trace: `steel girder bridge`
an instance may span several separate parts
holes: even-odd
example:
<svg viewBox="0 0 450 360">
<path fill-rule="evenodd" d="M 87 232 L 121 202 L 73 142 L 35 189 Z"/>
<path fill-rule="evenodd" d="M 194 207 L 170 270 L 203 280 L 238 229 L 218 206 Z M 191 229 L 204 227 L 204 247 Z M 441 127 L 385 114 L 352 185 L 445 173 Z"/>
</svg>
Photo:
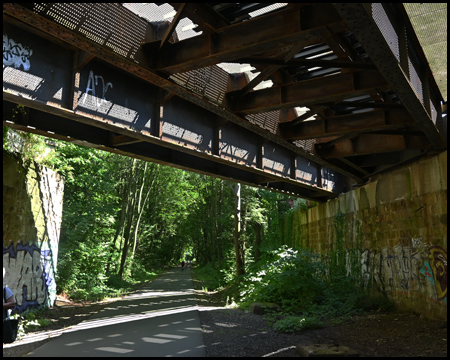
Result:
<svg viewBox="0 0 450 360">
<path fill-rule="evenodd" d="M 373 176 L 424 156 L 446 150 L 446 128 L 442 114 L 446 107 L 422 49 L 402 4 L 350 3 L 328 4 L 230 3 L 161 3 L 153 4 L 97 3 L 3 3 L 3 125 L 9 127 L 125 155 L 287 193 L 319 201 L 325 201 L 367 181 Z"/>
</svg>

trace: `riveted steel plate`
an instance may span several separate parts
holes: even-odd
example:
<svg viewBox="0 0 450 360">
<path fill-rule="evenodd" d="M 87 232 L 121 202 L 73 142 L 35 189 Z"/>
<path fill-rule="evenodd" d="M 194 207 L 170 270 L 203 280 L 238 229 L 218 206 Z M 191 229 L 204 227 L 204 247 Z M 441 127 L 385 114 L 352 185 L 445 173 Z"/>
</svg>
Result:
<svg viewBox="0 0 450 360">
<path fill-rule="evenodd" d="M 32 33 L 9 24 L 3 23 L 3 90 L 23 97 L 63 107 L 69 107 L 71 87 L 71 72 L 73 61 L 73 53 L 70 51 Z"/>
</svg>

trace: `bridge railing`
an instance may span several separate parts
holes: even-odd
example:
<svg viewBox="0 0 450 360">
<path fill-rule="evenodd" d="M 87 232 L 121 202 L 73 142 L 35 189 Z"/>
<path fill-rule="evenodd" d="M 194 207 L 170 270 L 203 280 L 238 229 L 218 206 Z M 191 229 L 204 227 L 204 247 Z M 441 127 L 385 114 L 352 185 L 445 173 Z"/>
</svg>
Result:
<svg viewBox="0 0 450 360">
<path fill-rule="evenodd" d="M 445 136 L 441 104 L 443 99 L 421 45 L 413 28 L 403 4 L 399 3 L 336 3 L 334 6 L 372 61 L 391 86 L 393 91 L 403 105 L 408 110 L 429 140 L 437 150 L 446 147 Z"/>
<path fill-rule="evenodd" d="M 395 57 L 398 63 L 418 98 L 425 108 L 430 117 L 435 125 L 438 114 L 436 110 L 440 107 L 439 100 L 440 94 L 436 93 L 438 90 L 430 68 L 416 35 L 408 19 L 399 10 L 395 8 L 389 3 L 371 3 L 371 9 L 373 18 Z"/>
</svg>

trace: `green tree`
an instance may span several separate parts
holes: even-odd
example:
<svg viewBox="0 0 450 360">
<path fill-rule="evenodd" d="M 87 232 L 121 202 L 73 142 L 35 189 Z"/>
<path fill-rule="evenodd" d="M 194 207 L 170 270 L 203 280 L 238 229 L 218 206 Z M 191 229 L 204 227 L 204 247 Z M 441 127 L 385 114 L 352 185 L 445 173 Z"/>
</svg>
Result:
<svg viewBox="0 0 450 360">
<path fill-rule="evenodd" d="M 184 171 L 73 144 L 49 140 L 35 135 L 4 129 L 4 148 L 13 149 L 21 148 L 27 159 L 38 160 L 57 171 L 65 177 L 65 189 L 57 281 L 60 290 L 80 295 L 103 291 L 109 283 L 108 278 L 128 279 L 167 265 L 176 265 L 188 253 L 200 264 L 208 264 L 220 274 L 221 284 L 245 273 L 262 257 L 265 251 L 277 248 L 287 239 L 282 218 L 290 211 L 286 201 L 287 196 L 194 173 Z"/>
<path fill-rule="evenodd" d="M 159 170 L 159 166 L 155 164 L 148 166 L 148 162 L 139 162 L 133 158 L 129 171 L 129 175 L 127 179 L 126 190 L 122 198 L 127 199 L 125 205 L 121 210 L 126 214 L 120 217 L 125 219 L 124 223 L 124 240 L 119 270 L 119 275 L 122 279 L 123 277 L 130 246 L 132 246 L 131 264 L 132 263 L 138 242 L 138 236 L 142 215 L 151 192 Z"/>
<path fill-rule="evenodd" d="M 119 207 L 119 200 L 114 179 L 118 163 L 112 160 L 115 155 L 101 151 L 61 142 L 56 148 L 58 155 L 55 159 L 54 166 L 65 176 L 65 185 L 63 211 L 60 240 L 60 251 L 57 282 L 61 290 L 68 291 L 79 288 L 85 288 L 90 289 L 103 287 L 106 275 L 108 245 L 114 234 L 114 223 Z"/>
</svg>

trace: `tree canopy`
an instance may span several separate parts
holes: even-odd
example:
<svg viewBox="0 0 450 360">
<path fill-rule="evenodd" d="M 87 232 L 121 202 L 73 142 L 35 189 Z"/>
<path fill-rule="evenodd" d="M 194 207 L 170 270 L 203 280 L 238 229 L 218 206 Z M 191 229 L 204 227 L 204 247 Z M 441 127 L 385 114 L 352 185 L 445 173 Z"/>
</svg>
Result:
<svg viewBox="0 0 450 360">
<path fill-rule="evenodd" d="M 278 217 L 291 207 L 287 201 L 289 196 L 206 176 L 65 142 L 49 140 L 40 136 L 4 129 L 4 149 L 11 151 L 20 151 L 25 158 L 37 161 L 63 175 L 65 182 L 57 281 L 59 291 L 77 295 L 102 293 L 111 281 L 142 277 L 158 269 L 179 264 L 182 259 L 195 261 L 200 265 L 210 264 L 214 268 L 228 274 L 228 279 L 237 275 L 243 275 L 251 264 L 259 259 L 263 247 L 270 248 L 279 244 Z"/>
<path fill-rule="evenodd" d="M 4 129 L 4 151 L 20 152 L 25 161 L 37 161 L 63 175 L 65 179 L 62 220 L 57 271 L 57 290 L 73 299 L 100 299 L 126 291 L 134 284 L 150 280 L 169 267 L 180 265 L 181 260 L 196 262 L 195 274 L 209 289 L 220 289 L 230 302 L 237 302 L 244 308 L 255 302 L 272 302 L 280 305 L 280 311 L 272 315 L 276 331 L 293 332 L 324 326 L 323 322 L 359 314 L 363 310 L 392 308 L 392 303 L 384 296 L 373 297 L 360 271 L 352 271 L 348 277 L 346 264 L 360 264 L 357 252 L 345 252 L 342 246 L 345 225 L 340 210 L 335 217 L 336 249 L 330 249 L 327 254 L 316 254 L 308 249 L 295 247 L 299 232 L 294 219 L 295 209 L 308 209 L 308 202 L 303 199 L 293 199 L 289 196 L 173 168 L 59 141 L 52 141 L 35 135 Z"/>
</svg>

